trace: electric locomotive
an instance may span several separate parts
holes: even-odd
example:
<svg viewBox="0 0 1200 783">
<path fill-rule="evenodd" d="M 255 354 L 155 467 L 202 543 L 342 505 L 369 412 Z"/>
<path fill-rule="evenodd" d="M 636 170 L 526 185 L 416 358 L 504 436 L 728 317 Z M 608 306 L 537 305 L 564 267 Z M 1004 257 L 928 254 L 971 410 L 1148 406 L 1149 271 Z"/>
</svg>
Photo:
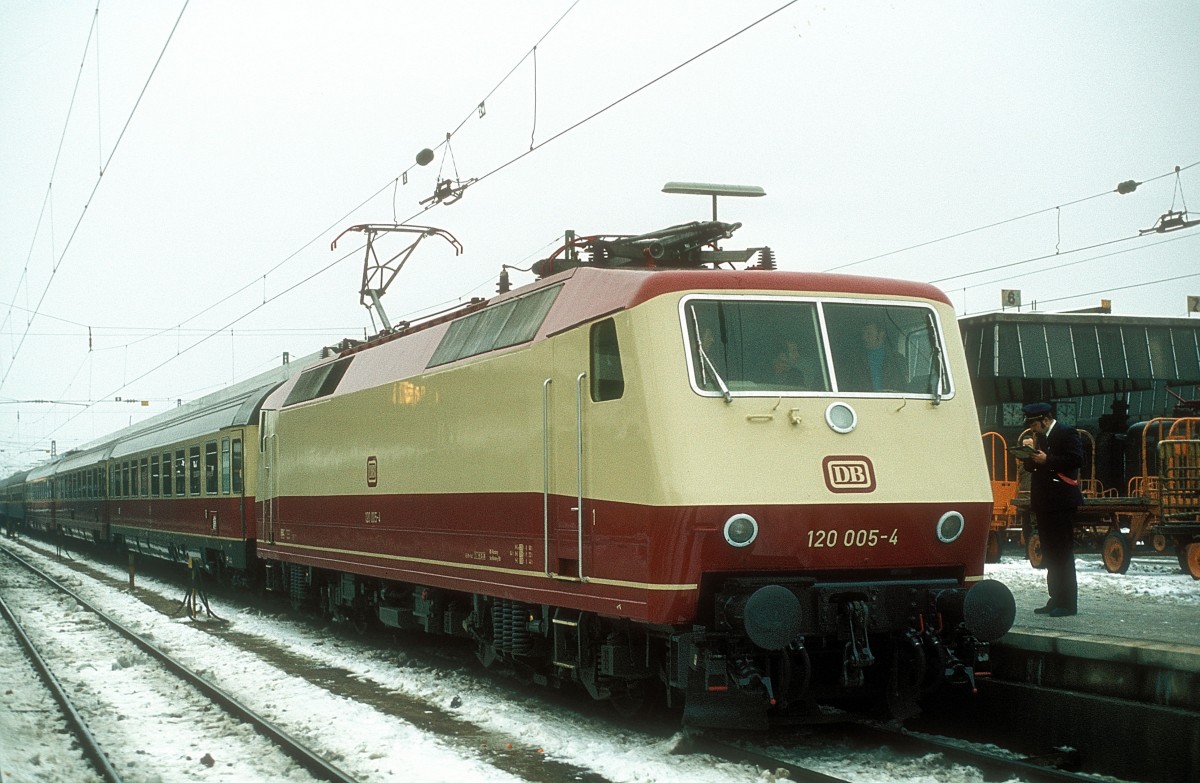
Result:
<svg viewBox="0 0 1200 783">
<path fill-rule="evenodd" d="M 570 237 L 562 249 L 535 266 L 539 280 L 421 324 L 406 324 L 307 367 L 265 397 L 258 430 L 256 547 L 268 587 L 339 618 L 471 638 L 484 664 L 503 663 L 546 685 L 578 684 L 625 711 L 663 693 L 691 725 L 748 727 L 820 716 L 822 704 L 913 715 L 920 695 L 947 678 L 968 683 L 988 670 L 988 645 L 1010 628 L 1016 607 L 1006 587 L 982 576 L 992 499 L 968 374 L 951 304 L 942 292 L 927 284 L 866 277 L 777 271 L 769 249 L 719 250 L 739 224 L 718 222 L 714 219 L 635 236 Z"/>
</svg>

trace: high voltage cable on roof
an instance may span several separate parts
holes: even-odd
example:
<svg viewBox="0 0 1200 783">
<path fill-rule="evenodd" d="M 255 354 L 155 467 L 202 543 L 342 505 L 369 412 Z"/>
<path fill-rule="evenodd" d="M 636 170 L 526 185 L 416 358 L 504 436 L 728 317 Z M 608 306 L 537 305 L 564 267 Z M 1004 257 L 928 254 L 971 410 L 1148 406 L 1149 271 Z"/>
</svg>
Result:
<svg viewBox="0 0 1200 783">
<path fill-rule="evenodd" d="M 110 152 L 99 173 L 62 251 L 53 266 L 49 277 L 22 336 L 15 349 L 8 367 L 0 378 L 0 388 L 2 388 L 16 362 L 32 324 L 37 317 L 58 271 L 63 262 L 97 192 L 105 174 L 112 161 L 153 78 L 177 29 L 190 0 L 186 0 L 132 108 Z M 72 105 L 75 99 L 72 95 Z"/>
</svg>

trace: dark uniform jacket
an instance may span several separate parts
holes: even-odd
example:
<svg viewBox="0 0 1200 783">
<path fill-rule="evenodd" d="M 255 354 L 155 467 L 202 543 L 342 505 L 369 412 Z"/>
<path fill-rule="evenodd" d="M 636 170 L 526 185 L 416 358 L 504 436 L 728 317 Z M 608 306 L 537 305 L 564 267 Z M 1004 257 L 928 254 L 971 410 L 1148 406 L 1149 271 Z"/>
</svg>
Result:
<svg viewBox="0 0 1200 783">
<path fill-rule="evenodd" d="M 1024 468 L 1031 473 L 1030 490 L 1030 504 L 1033 512 L 1060 510 L 1077 507 L 1083 504 L 1082 494 L 1078 486 L 1079 470 L 1083 461 L 1082 443 L 1078 430 L 1057 420 L 1045 436 L 1038 436 L 1036 447 L 1046 452 L 1048 460 L 1041 466 L 1029 459 L 1024 460 Z"/>
</svg>

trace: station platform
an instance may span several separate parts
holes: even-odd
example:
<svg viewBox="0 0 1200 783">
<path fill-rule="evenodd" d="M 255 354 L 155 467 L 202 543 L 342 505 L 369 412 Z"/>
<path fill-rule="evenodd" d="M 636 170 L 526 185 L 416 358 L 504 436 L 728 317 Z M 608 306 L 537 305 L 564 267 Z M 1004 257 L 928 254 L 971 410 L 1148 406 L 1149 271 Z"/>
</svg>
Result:
<svg viewBox="0 0 1200 783">
<path fill-rule="evenodd" d="M 1079 584 L 1079 612 L 1075 616 L 1055 618 L 1033 612 L 1046 603 L 1045 572 L 1033 568 L 1022 557 L 1005 555 L 1000 564 L 989 565 L 987 576 L 1005 582 L 1017 598 L 1017 614 L 1012 630 L 992 645 L 992 675 L 979 683 L 978 714 L 1012 727 L 1025 738 L 1028 753 L 1047 753 L 1062 746 L 1079 750 L 1089 769 L 1129 780 L 1169 783 L 1200 780 L 1200 582 L 1179 570 L 1174 556 L 1135 557 L 1129 574 L 1108 574 L 1098 554 L 1076 554 L 1076 567 Z"/>
</svg>

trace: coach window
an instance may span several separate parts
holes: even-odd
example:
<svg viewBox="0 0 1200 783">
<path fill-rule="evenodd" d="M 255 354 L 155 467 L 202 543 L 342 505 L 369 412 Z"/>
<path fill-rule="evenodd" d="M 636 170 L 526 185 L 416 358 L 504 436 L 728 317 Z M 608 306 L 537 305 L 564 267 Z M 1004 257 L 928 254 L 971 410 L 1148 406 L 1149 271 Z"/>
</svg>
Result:
<svg viewBox="0 0 1200 783">
<path fill-rule="evenodd" d="M 218 462 L 217 441 L 210 441 L 205 444 L 205 490 L 206 494 L 216 494 L 218 490 Z"/>
<path fill-rule="evenodd" d="M 244 465 L 242 440 L 235 437 L 232 441 L 232 490 L 234 494 L 241 494 L 243 491 L 243 473 Z"/>
<path fill-rule="evenodd" d="M 128 461 L 124 461 L 121 466 L 122 478 L 122 486 L 121 495 L 124 497 L 130 497 L 131 477 L 130 463 Z"/>
<path fill-rule="evenodd" d="M 172 493 L 172 456 L 170 452 L 164 452 L 161 457 L 162 475 L 162 497 L 169 497 Z"/>
<path fill-rule="evenodd" d="M 623 395 L 624 385 L 617 335 L 614 320 L 610 318 L 592 325 L 590 332 L 590 361 L 591 399 L 596 402 L 617 399 Z"/>
<path fill-rule="evenodd" d="M 140 493 L 142 497 L 150 495 L 149 458 L 143 456 L 140 460 Z"/>
<path fill-rule="evenodd" d="M 230 453 L 230 442 L 229 438 L 221 438 L 220 467 L 221 494 L 230 495 L 231 470 Z"/>
<path fill-rule="evenodd" d="M 119 497 L 121 495 L 120 488 L 120 472 L 119 465 L 115 466 L 111 466 L 109 479 L 110 485 L 109 495 L 113 498 Z"/>
<path fill-rule="evenodd" d="M 175 496 L 184 496 L 186 493 L 186 468 L 185 453 L 183 449 L 175 451 L 175 464 L 174 468 Z"/>
<path fill-rule="evenodd" d="M 200 457 L 200 446 L 192 446 L 189 450 L 188 470 L 189 478 L 189 495 L 199 495 L 201 490 Z"/>
<path fill-rule="evenodd" d="M 160 495 L 160 470 L 159 457 L 157 454 L 150 457 L 150 495 L 156 497 Z"/>
</svg>

